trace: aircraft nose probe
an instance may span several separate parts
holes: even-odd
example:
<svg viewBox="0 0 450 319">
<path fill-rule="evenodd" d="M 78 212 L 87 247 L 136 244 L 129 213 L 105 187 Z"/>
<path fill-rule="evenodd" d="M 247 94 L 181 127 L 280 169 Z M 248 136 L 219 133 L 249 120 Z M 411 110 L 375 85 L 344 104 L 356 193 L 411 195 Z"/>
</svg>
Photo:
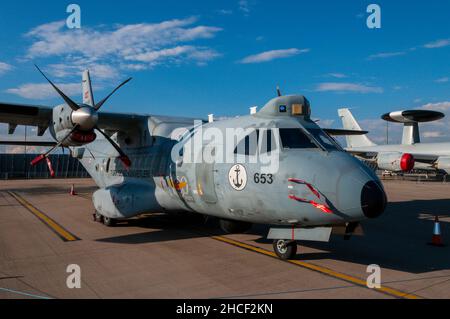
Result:
<svg viewBox="0 0 450 319">
<path fill-rule="evenodd" d="M 55 90 L 72 110 L 71 119 L 74 126 L 71 131 L 52 148 L 47 152 L 39 156 L 32 161 L 30 165 L 34 166 L 46 158 L 52 177 L 53 177 L 54 173 L 49 160 L 48 157 L 54 150 L 63 145 L 66 140 L 73 136 L 82 143 L 89 143 L 94 141 L 96 137 L 94 130 L 100 132 L 119 154 L 119 158 L 128 169 L 131 165 L 131 161 L 116 142 L 115 142 L 97 126 L 98 120 L 98 113 L 97 113 L 106 102 L 115 92 L 131 80 L 132 78 L 128 79 L 115 88 L 111 93 L 98 103 L 92 106 L 88 105 L 79 105 L 62 92 L 41 70 L 36 64 L 35 66 L 37 69 Z"/>
</svg>

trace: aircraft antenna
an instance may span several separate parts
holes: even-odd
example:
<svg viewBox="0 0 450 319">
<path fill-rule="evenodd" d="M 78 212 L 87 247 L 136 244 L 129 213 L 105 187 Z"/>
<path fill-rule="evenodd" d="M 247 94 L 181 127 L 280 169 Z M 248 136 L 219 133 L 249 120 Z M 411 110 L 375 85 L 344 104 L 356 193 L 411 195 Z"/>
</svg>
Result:
<svg viewBox="0 0 450 319">
<path fill-rule="evenodd" d="M 282 95 L 281 91 L 279 86 L 277 84 L 277 93 L 278 97 L 281 97 Z"/>
</svg>

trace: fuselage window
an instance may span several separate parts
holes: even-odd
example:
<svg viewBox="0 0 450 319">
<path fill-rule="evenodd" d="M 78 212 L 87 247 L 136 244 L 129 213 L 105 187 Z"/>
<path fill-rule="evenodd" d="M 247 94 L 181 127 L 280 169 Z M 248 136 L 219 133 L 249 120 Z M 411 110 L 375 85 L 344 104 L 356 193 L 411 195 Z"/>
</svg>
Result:
<svg viewBox="0 0 450 319">
<path fill-rule="evenodd" d="M 297 129 L 293 128 L 294 129 L 280 129 L 280 135 L 282 143 L 284 149 L 314 149 L 318 147 L 303 133 L 301 129 Z"/>
<path fill-rule="evenodd" d="M 260 130 L 254 130 L 253 132 L 248 135 L 238 143 L 237 147 L 235 149 L 234 154 L 246 155 L 247 156 L 252 156 L 256 155 L 258 147 L 259 131 Z"/>
<path fill-rule="evenodd" d="M 277 148 L 277 144 L 275 135 L 272 129 L 266 129 L 261 131 L 260 136 L 261 134 L 260 141 L 260 154 L 269 153 L 276 149 Z"/>
</svg>

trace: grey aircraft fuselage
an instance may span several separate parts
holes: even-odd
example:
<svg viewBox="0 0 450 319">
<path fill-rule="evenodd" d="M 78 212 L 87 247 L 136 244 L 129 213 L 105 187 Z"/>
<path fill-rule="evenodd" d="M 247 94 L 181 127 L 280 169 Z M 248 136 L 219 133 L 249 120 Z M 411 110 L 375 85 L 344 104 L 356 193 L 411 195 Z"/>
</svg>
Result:
<svg viewBox="0 0 450 319">
<path fill-rule="evenodd" d="M 291 225 L 306 227 L 343 224 L 377 217 L 383 212 L 386 201 L 386 197 L 380 181 L 368 167 L 328 140 L 316 147 L 292 149 L 285 148 L 282 141 L 276 141 L 279 152 L 279 169 L 265 178 L 264 184 L 256 178 L 261 174 L 261 165 L 252 161 L 252 155 L 246 155 L 244 161 L 235 159 L 234 163 L 222 163 L 186 162 L 183 157 L 187 154 L 179 154 L 179 159 L 174 161 L 171 155 L 174 147 L 186 144 L 194 140 L 198 127 L 194 130 L 192 120 L 157 116 L 148 118 L 144 137 L 135 138 L 136 144 L 128 146 L 115 137 L 134 164 L 127 170 L 117 158 L 114 149 L 104 140 L 98 140 L 88 145 L 74 148 L 73 153 L 81 162 L 100 188 L 93 196 L 94 206 L 101 215 L 116 219 L 130 218 L 143 213 L 159 211 L 189 211 L 225 219 L 260 224 Z M 310 105 L 303 96 L 285 96 L 275 98 L 256 114 L 210 123 L 204 123 L 201 127 L 204 131 L 212 127 L 224 133 L 231 128 L 261 128 L 277 130 L 288 127 L 308 132 L 313 130 L 323 132 L 318 125 L 309 119 L 309 113 L 305 116 L 292 116 L 291 105 Z M 232 184 L 234 173 L 230 170 L 238 164 L 246 175 L 246 186 L 238 191 Z M 319 193 L 332 212 L 326 213 L 320 210 L 314 202 L 314 192 Z M 180 139 L 171 137 L 174 130 L 185 128 L 192 131 Z M 294 185 L 291 180 L 305 181 L 307 185 Z M 214 149 L 224 145 L 212 143 L 206 146 Z M 308 200 L 303 202 L 293 200 L 289 195 Z M 198 157 L 205 149 L 201 147 L 193 157 Z M 287 106 L 286 112 L 279 112 L 280 105 Z M 233 157 L 237 154 L 226 154 Z"/>
<path fill-rule="evenodd" d="M 95 221 L 101 221 L 107 226 L 113 226 L 116 220 L 127 219 L 146 213 L 165 212 L 193 212 L 219 218 L 223 230 L 228 233 L 245 232 L 253 224 L 265 224 L 281 226 L 270 230 L 268 238 L 274 240 L 274 250 L 281 259 L 289 259 L 296 255 L 296 240 L 329 241 L 333 226 L 344 226 L 346 238 L 354 233 L 360 221 L 380 216 L 386 207 L 387 199 L 381 182 L 371 169 L 345 151 L 330 135 L 362 133 L 349 130 L 321 129 L 311 118 L 310 102 L 302 95 L 282 96 L 278 89 L 278 97 L 271 100 L 258 112 L 245 116 L 207 123 L 192 119 L 169 116 L 150 116 L 125 113 L 99 112 L 111 96 L 132 78 L 125 80 L 100 102 L 95 103 L 89 71 L 84 71 L 82 77 L 83 103 L 79 104 L 66 95 L 36 66 L 39 71 L 66 103 L 52 108 L 42 106 L 0 103 L 0 123 L 8 123 L 8 133 L 12 135 L 18 125 L 36 126 L 38 135 L 42 136 L 48 128 L 56 142 L 50 149 L 33 160 L 31 166 L 46 162 L 51 176 L 55 174 L 48 155 L 59 147 L 69 147 L 73 157 L 79 159 L 99 188 L 93 195 Z M 27 145 L 27 141 L 18 141 L 19 145 Z M 105 139 L 97 139 L 98 132 Z M 43 142 L 42 146 L 48 146 L 49 142 Z"/>
</svg>

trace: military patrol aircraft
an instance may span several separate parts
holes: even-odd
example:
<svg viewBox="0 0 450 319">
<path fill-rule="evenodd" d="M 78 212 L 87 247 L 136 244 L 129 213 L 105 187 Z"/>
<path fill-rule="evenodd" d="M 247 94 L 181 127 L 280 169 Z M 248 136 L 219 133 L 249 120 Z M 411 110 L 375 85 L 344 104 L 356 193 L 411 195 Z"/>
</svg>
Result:
<svg viewBox="0 0 450 319">
<path fill-rule="evenodd" d="M 66 103 L 53 108 L 0 103 L 0 122 L 9 124 L 9 132 L 13 133 L 17 125 L 37 126 L 39 136 L 48 129 L 57 143 L 47 152 L 37 157 L 31 164 L 36 165 L 46 161 L 52 175 L 52 164 L 47 155 L 60 146 L 70 148 L 73 157 L 78 158 L 100 189 L 93 194 L 96 220 L 112 227 L 118 220 L 128 219 L 143 213 L 186 211 L 220 218 L 222 229 L 229 233 L 245 232 L 254 224 L 274 225 L 268 237 L 274 240 L 275 253 L 282 259 L 292 258 L 297 252 L 297 240 L 329 241 L 333 226 L 345 226 L 346 235 L 350 236 L 362 220 L 379 217 L 385 209 L 387 199 L 381 182 L 369 168 L 342 149 L 330 135 L 355 134 L 367 133 L 351 130 L 322 130 L 311 118 L 310 102 L 302 95 L 282 96 L 280 92 L 257 113 L 219 121 L 194 121 L 194 119 L 171 116 L 120 114 L 99 111 L 113 93 L 130 80 L 125 81 L 103 100 L 95 104 L 88 70 L 83 73 L 83 101 L 80 105 L 67 96 L 39 70 Z M 241 131 L 230 142 L 215 138 L 202 146 L 202 135 L 212 134 L 227 136 L 229 130 Z M 272 158 L 275 165 L 268 165 L 257 157 Z M 97 139 L 97 133 L 105 139 Z"/>
<path fill-rule="evenodd" d="M 409 110 L 386 113 L 381 118 L 385 121 L 404 124 L 402 144 L 381 145 L 377 145 L 370 140 L 367 136 L 347 136 L 347 146 L 346 150 L 361 159 L 374 164 L 380 169 L 395 172 L 409 172 L 415 169 L 429 171 L 440 171 L 450 174 L 450 142 L 442 143 L 421 143 L 419 128 L 419 123 L 439 120 L 445 117 L 444 113 L 428 110 Z M 348 130 L 361 130 L 360 126 L 355 119 L 349 109 L 339 109 L 338 113 L 342 121 L 344 128 Z"/>
</svg>

